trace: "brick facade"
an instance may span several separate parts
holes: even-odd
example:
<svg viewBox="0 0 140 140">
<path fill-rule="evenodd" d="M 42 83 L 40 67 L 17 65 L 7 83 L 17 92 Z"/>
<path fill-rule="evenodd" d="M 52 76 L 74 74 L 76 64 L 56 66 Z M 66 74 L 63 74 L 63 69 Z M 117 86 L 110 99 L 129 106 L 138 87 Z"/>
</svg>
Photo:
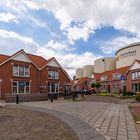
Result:
<svg viewBox="0 0 140 140">
<path fill-rule="evenodd" d="M 0 98 L 5 99 L 5 96 L 10 94 L 14 94 L 12 93 L 13 89 L 13 81 L 20 81 L 29 82 L 30 88 L 30 93 L 36 94 L 37 93 L 48 93 L 48 83 L 51 82 L 55 82 L 59 83 L 59 87 L 63 87 L 64 83 L 70 83 L 70 79 L 68 75 L 60 65 L 58 63 L 58 67 L 52 66 L 48 66 L 47 63 L 51 61 L 58 61 L 54 58 L 49 60 L 49 61 L 39 56 L 32 55 L 34 56 L 30 55 L 27 54 L 22 50 L 11 56 L 6 56 L 0 55 L 0 56 L 4 61 L 0 62 L 0 81 L 1 79 L 0 86 L 0 90 L 1 96 Z M 29 77 L 27 77 L 21 76 L 23 77 L 17 76 L 13 76 L 13 67 L 15 64 L 21 66 L 28 66 L 29 68 Z M 31 58 L 31 57 L 32 56 L 32 61 L 30 62 L 26 62 L 12 59 L 13 56 L 21 53 L 25 54 Z M 49 79 L 48 76 L 48 72 L 49 70 L 53 70 L 58 71 L 59 75 L 59 78 L 57 79 Z M 5 57 L 5 59 L 3 58 Z"/>
<path fill-rule="evenodd" d="M 132 79 L 132 73 L 139 72 L 140 72 L 140 67 L 139 69 L 131 70 L 128 72 L 126 76 L 127 76 L 126 84 L 127 90 L 127 91 L 140 92 L 140 78 L 136 79 Z M 133 84 L 134 88 L 132 86 Z M 135 90 L 135 88 L 136 88 L 136 89 Z"/>
<path fill-rule="evenodd" d="M 98 89 L 101 91 L 111 92 L 110 93 L 116 92 L 120 93 L 123 87 L 126 88 L 127 93 L 128 92 L 140 92 L 140 60 L 134 60 L 134 61 L 131 66 L 124 67 L 117 69 L 112 70 L 101 73 L 93 73 L 92 78 L 92 82 L 99 82 L 101 85 L 102 86 Z M 114 80 L 113 77 L 114 74 L 123 75 L 125 78 L 126 79 L 124 83 L 121 82 L 121 78 L 118 78 L 118 80 Z M 103 76 L 107 78 L 106 79 L 102 79 Z"/>
</svg>

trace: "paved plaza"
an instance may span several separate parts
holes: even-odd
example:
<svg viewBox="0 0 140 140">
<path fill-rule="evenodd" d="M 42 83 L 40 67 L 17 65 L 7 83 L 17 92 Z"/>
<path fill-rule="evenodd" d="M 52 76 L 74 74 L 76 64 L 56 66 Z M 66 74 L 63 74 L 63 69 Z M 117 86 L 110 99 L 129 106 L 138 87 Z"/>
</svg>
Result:
<svg viewBox="0 0 140 140">
<path fill-rule="evenodd" d="M 61 119 L 63 119 L 62 115 L 66 114 L 76 118 L 78 120 L 75 120 L 75 124 L 78 125 L 77 121 L 80 120 L 84 122 L 93 128 L 107 139 L 118 140 L 139 140 L 138 135 L 133 118 L 130 112 L 127 104 L 116 104 L 112 103 L 92 102 L 87 102 L 83 101 L 77 102 L 58 100 L 59 101 L 55 101 L 52 103 L 48 101 L 44 102 L 36 102 L 22 103 L 22 105 L 31 106 L 29 107 L 35 108 L 39 110 L 43 109 L 42 111 L 46 109 L 46 110 L 50 110 L 51 115 L 55 114 L 56 118 L 57 116 Z M 86 129 L 85 125 L 77 126 L 80 127 L 78 128 L 83 130 L 83 132 L 87 130 Z M 51 113 L 51 111 L 53 111 L 56 113 Z M 91 140 L 93 139 L 95 138 L 91 138 Z M 102 138 L 98 139 L 99 140 Z"/>
</svg>

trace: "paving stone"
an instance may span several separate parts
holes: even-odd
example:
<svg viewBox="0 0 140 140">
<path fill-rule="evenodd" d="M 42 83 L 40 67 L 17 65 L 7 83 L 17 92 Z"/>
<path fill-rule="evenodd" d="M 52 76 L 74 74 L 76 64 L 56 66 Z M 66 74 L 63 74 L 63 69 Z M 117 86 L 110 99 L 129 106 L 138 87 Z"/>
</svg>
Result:
<svg viewBox="0 0 140 140">
<path fill-rule="evenodd" d="M 46 108 L 49 108 L 58 112 L 61 112 L 60 114 L 58 113 L 58 116 L 63 118 L 61 114 L 61 113 L 68 114 L 73 117 L 81 120 L 92 127 L 93 128 L 100 128 L 99 130 L 105 135 L 106 133 L 109 137 L 110 135 L 112 139 L 120 140 L 128 140 L 128 136 L 130 140 L 131 139 L 136 139 L 138 138 L 133 136 L 137 136 L 137 134 L 133 118 L 131 114 L 127 105 L 125 104 L 117 104 L 97 102 L 63 102 L 61 103 L 53 104 L 53 105 L 49 103 L 45 104 L 39 104 L 40 108 L 42 106 Z M 69 123 L 71 123 L 71 126 L 75 127 L 76 130 L 77 128 L 77 132 L 80 133 L 78 129 L 78 128 L 84 131 L 84 127 L 87 127 L 83 124 L 79 124 L 81 123 L 75 119 L 68 118 L 68 117 L 64 115 L 65 116 L 64 119 L 65 120 Z M 86 132 L 86 136 L 82 138 L 86 138 L 88 137 L 88 132 Z M 38 105 L 34 103 L 32 105 L 37 107 Z M 93 140 L 92 136 L 91 134 L 90 139 Z M 31 104 L 29 103 L 25 104 L 27 105 Z"/>
</svg>

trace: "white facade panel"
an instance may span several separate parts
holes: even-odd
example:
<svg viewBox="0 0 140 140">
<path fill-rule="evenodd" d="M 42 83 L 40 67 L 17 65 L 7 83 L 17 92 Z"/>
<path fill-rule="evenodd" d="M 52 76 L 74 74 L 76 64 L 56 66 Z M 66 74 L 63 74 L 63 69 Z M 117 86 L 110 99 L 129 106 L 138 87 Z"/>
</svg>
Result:
<svg viewBox="0 0 140 140">
<path fill-rule="evenodd" d="M 30 60 L 26 57 L 24 53 L 21 53 L 19 54 L 14 57 L 13 56 L 13 60 L 21 61 L 25 62 L 29 62 L 30 64 Z"/>
</svg>

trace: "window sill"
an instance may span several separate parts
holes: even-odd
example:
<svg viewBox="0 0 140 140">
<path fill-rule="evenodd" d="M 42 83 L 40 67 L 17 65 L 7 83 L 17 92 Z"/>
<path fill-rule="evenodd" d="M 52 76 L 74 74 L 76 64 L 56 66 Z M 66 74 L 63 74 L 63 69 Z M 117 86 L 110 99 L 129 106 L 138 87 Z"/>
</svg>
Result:
<svg viewBox="0 0 140 140">
<path fill-rule="evenodd" d="M 31 76 L 21 76 L 13 75 L 13 77 L 20 77 L 25 78 L 29 78 Z"/>
<path fill-rule="evenodd" d="M 13 93 L 12 94 L 16 95 L 27 94 L 31 94 L 29 93 Z"/>
<path fill-rule="evenodd" d="M 50 80 L 59 80 L 59 78 L 55 79 L 56 78 L 47 78 Z"/>
<path fill-rule="evenodd" d="M 132 81 L 140 80 L 140 78 L 136 78 L 138 79 L 132 79 Z"/>
</svg>

